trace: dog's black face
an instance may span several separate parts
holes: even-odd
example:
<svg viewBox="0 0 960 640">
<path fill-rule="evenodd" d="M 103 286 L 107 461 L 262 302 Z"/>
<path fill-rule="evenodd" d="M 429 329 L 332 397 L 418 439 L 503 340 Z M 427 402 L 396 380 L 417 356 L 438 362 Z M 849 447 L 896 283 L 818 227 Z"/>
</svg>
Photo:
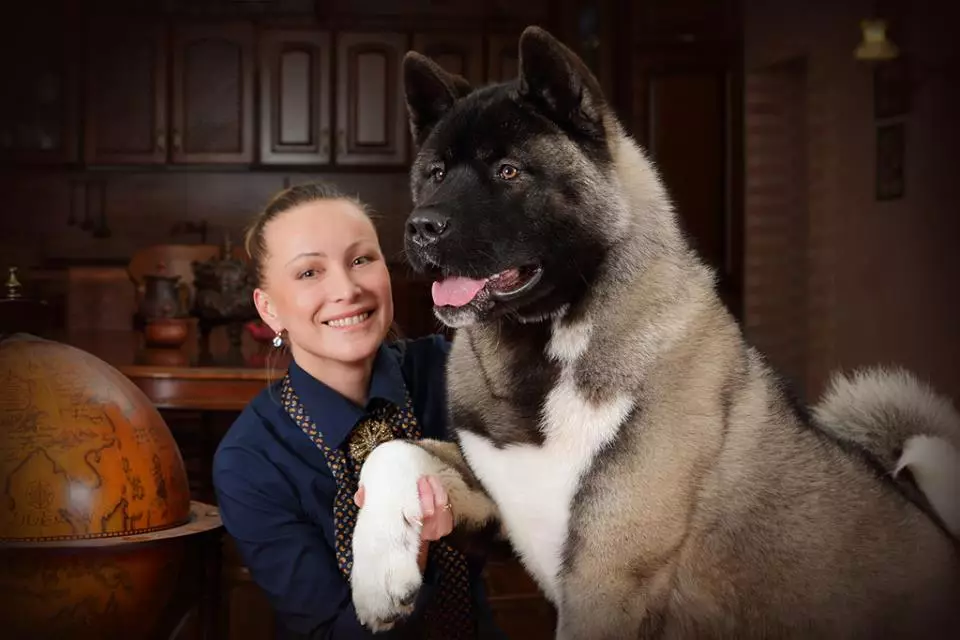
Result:
<svg viewBox="0 0 960 640">
<path fill-rule="evenodd" d="M 539 321 L 576 302 L 590 284 L 608 246 L 618 207 L 610 199 L 610 152 L 604 128 L 602 98 L 596 81 L 575 56 L 542 30 L 527 29 L 520 40 L 521 76 L 514 82 L 472 91 L 463 79 L 446 73 L 426 57 L 411 52 L 403 63 L 412 132 L 420 148 L 410 176 L 414 207 L 406 222 L 405 246 L 408 259 L 414 268 L 435 278 L 433 290 L 436 315 L 449 326 L 460 327 L 505 316 L 524 322 Z"/>
</svg>

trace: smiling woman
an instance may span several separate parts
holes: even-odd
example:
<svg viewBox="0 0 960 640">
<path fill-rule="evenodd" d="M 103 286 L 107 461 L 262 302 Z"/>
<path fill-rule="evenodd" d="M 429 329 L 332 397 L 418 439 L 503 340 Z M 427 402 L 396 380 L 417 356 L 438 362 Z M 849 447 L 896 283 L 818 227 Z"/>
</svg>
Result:
<svg viewBox="0 0 960 640">
<path fill-rule="evenodd" d="M 295 361 L 313 376 L 356 402 L 361 402 L 366 391 L 363 381 L 369 377 L 369 364 L 393 322 L 393 306 L 389 273 L 381 251 L 376 231 L 368 212 L 362 203 L 337 193 L 325 184 L 310 184 L 285 191 L 271 202 L 249 232 L 247 246 L 257 270 L 258 285 L 254 293 L 254 300 L 263 322 L 288 343 Z"/>
<path fill-rule="evenodd" d="M 365 638 L 374 636 L 360 624 L 350 596 L 353 526 L 366 498 L 357 481 L 367 452 L 389 439 L 449 439 L 444 370 L 449 344 L 440 336 L 390 342 L 386 339 L 393 322 L 392 282 L 366 205 L 322 183 L 293 186 L 277 195 L 249 228 L 246 245 L 257 279 L 254 302 L 262 320 L 276 335 L 275 345 L 289 347 L 293 361 L 285 377 L 256 396 L 223 438 L 214 457 L 214 479 L 222 520 L 254 580 L 270 599 L 282 625 L 281 637 Z M 437 478 L 425 475 L 418 484 L 420 512 L 408 514 L 421 523 L 419 565 L 411 567 L 425 585 L 411 602 L 412 615 L 378 638 L 490 638 L 492 626 L 482 589 L 482 558 L 469 557 L 446 540 L 454 525 L 447 496 Z"/>
</svg>

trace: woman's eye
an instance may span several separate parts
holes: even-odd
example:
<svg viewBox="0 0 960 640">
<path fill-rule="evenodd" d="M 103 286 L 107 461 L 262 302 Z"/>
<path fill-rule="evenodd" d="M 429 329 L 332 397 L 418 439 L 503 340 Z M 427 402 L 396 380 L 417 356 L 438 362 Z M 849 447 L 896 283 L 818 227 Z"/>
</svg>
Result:
<svg viewBox="0 0 960 640">
<path fill-rule="evenodd" d="M 313 278 L 316 274 L 316 270 L 312 269 L 308 269 L 303 271 L 298 274 L 298 279 Z"/>
<path fill-rule="evenodd" d="M 434 167 L 430 173 L 432 179 L 436 182 L 442 182 L 445 177 L 445 169 L 442 167 Z"/>
<path fill-rule="evenodd" d="M 360 256 L 362 257 L 355 258 L 353 262 L 353 266 L 360 266 L 367 263 L 371 262 L 371 258 L 367 256 Z"/>
<path fill-rule="evenodd" d="M 509 164 L 504 164 L 499 167 L 498 174 L 501 179 L 507 180 L 511 180 L 517 177 L 519 173 L 519 169 L 513 165 Z"/>
</svg>

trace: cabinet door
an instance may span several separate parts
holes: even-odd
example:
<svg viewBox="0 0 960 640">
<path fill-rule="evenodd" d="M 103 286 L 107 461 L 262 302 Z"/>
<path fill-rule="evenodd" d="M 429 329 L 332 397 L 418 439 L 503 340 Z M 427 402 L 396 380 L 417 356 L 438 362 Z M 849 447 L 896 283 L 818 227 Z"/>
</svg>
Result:
<svg viewBox="0 0 960 640">
<path fill-rule="evenodd" d="M 430 57 L 440 64 L 445 70 L 462 76 L 466 79 L 475 87 L 482 85 L 484 79 L 483 72 L 483 38 L 479 33 L 419 33 L 414 36 L 414 50 Z"/>
<path fill-rule="evenodd" d="M 266 164 L 325 164 L 330 162 L 330 116 L 331 50 L 329 33 L 287 29 L 272 29 L 262 32 L 260 40 L 260 162 Z"/>
<path fill-rule="evenodd" d="M 487 82 L 507 82 L 515 79 L 518 75 L 519 63 L 519 34 L 495 34 L 490 36 L 488 45 Z"/>
<path fill-rule="evenodd" d="M 84 160 L 89 164 L 146 164 L 166 162 L 168 143 L 167 110 L 167 48 L 166 31 L 162 25 L 127 22 L 101 22 L 89 32 L 86 83 L 87 111 L 85 125 Z"/>
<path fill-rule="evenodd" d="M 73 25 L 53 16 L 29 15 L 30 7 L 23 7 L 24 16 L 14 20 L 12 12 L 0 25 L 0 35 L 3 39 L 5 55 L 0 56 L 0 66 L 4 87 L 0 94 L 0 163 L 54 164 L 76 162 L 78 149 L 79 89 L 76 47 L 80 44 L 72 39 Z"/>
<path fill-rule="evenodd" d="M 253 131 L 254 33 L 252 25 L 243 23 L 184 25 L 175 27 L 173 43 L 173 65 L 171 158 L 174 163 L 252 163 L 254 146 Z"/>
<path fill-rule="evenodd" d="M 400 69 L 402 58 L 408 47 L 407 35 L 396 33 L 340 33 L 338 37 L 336 163 L 342 165 L 389 165 L 398 166 L 406 164 L 409 138 Z"/>
</svg>

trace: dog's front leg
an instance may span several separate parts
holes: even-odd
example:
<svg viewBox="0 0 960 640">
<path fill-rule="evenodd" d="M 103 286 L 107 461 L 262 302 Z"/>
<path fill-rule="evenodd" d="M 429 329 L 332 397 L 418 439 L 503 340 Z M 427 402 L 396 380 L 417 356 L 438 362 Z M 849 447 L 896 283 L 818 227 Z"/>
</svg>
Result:
<svg viewBox="0 0 960 640">
<path fill-rule="evenodd" d="M 419 521 L 422 517 L 417 483 L 421 476 L 435 475 L 443 485 L 452 508 L 455 528 L 479 529 L 497 517 L 496 507 L 472 476 L 455 444 L 430 440 L 417 441 L 395 440 L 380 445 L 372 451 L 361 469 L 360 483 L 365 489 L 364 503 L 359 512 L 353 539 L 352 595 L 358 618 L 362 624 L 375 631 L 388 630 L 400 619 L 410 614 L 422 583 L 422 576 L 417 561 L 421 541 Z"/>
<path fill-rule="evenodd" d="M 616 567 L 595 560 L 591 562 L 574 561 L 571 568 L 563 575 L 561 587 L 562 600 L 558 607 L 558 616 L 555 640 L 642 640 L 662 637 L 661 619 L 649 609 L 648 595 L 629 568 L 629 563 Z"/>
</svg>

